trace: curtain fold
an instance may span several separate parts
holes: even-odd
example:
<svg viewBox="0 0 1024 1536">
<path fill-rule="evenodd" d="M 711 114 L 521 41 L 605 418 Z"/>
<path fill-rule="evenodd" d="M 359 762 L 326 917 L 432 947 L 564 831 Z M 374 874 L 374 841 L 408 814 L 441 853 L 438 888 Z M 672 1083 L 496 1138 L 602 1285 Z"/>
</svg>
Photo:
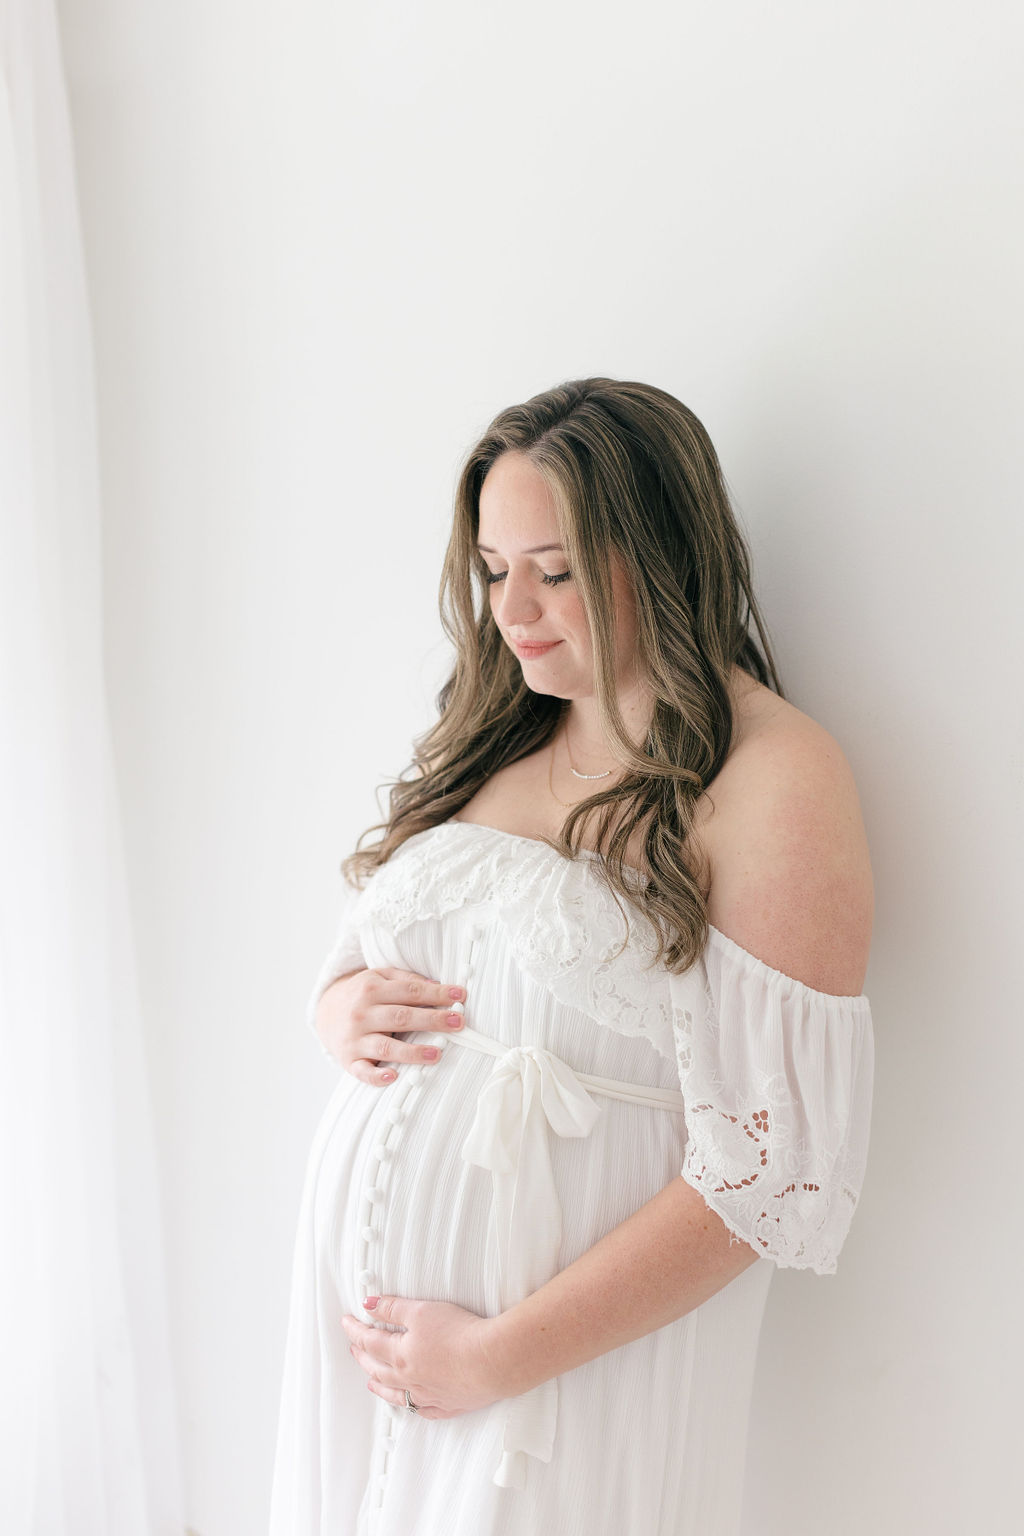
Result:
<svg viewBox="0 0 1024 1536">
<path fill-rule="evenodd" d="M 101 538 L 91 343 L 69 124 L 56 18 L 50 0 L 0 0 L 0 876 L 0 1531 L 15 1536 L 175 1536 L 184 1531 L 161 1250 L 157 1179 L 102 660 Z"/>
</svg>

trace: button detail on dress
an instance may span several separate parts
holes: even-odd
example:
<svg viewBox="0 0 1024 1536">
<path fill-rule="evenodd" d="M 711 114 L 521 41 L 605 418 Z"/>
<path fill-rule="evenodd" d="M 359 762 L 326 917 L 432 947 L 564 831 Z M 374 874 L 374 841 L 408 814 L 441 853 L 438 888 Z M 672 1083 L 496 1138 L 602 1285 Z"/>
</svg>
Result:
<svg viewBox="0 0 1024 1536">
<path fill-rule="evenodd" d="M 373 1145 L 373 1155 L 381 1162 L 386 1162 L 390 1157 L 390 1153 L 384 1142 L 380 1141 Z"/>
<path fill-rule="evenodd" d="M 360 1272 L 359 1277 L 361 1285 L 368 1287 L 373 1287 L 376 1283 L 374 1271 L 369 1269 L 365 1269 Z"/>
<path fill-rule="evenodd" d="M 376 1229 L 372 1226 L 366 1226 L 362 1228 L 361 1234 L 364 1240 L 368 1242 L 373 1240 L 377 1234 Z"/>
<path fill-rule="evenodd" d="M 405 1109 L 400 1105 L 393 1105 L 388 1112 L 388 1118 L 390 1122 L 396 1125 L 401 1124 L 405 1117 Z"/>
</svg>

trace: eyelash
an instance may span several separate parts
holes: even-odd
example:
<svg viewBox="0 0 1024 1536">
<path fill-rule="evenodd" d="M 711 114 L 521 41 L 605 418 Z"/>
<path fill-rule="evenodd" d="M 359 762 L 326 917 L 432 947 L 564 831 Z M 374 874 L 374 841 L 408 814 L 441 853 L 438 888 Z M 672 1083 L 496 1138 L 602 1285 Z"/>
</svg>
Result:
<svg viewBox="0 0 1024 1536">
<path fill-rule="evenodd" d="M 542 574 L 542 582 L 549 585 L 558 585 L 570 578 L 571 572 L 567 571 L 556 575 Z M 485 570 L 484 579 L 489 586 L 495 584 L 508 573 L 491 573 Z"/>
</svg>

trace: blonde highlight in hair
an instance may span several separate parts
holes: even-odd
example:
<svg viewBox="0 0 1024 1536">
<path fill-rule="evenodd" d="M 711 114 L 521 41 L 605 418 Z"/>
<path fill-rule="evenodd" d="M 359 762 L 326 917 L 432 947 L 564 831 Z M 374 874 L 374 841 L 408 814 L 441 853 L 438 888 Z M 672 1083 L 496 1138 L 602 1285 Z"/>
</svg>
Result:
<svg viewBox="0 0 1024 1536">
<path fill-rule="evenodd" d="M 735 729 L 729 685 L 734 664 L 785 698 L 752 586 L 749 551 L 732 509 L 715 449 L 699 418 L 676 398 L 654 386 L 599 377 L 564 383 L 498 413 L 462 463 L 455 496 L 453 523 L 440 583 L 440 622 L 455 651 L 454 669 L 438 694 L 438 721 L 414 742 L 413 776 L 391 781 L 389 818 L 363 835 L 383 830 L 380 842 L 350 854 L 340 865 L 345 877 L 361 885 L 404 841 L 456 814 L 495 772 L 542 748 L 558 730 L 565 701 L 532 691 L 491 615 L 484 562 L 477 549 L 480 492 L 486 475 L 501 453 L 521 452 L 544 478 L 554 501 L 565 554 L 589 624 L 594 658 L 594 696 L 602 729 L 624 771 L 616 783 L 569 808 L 559 838 L 537 838 L 566 858 L 576 858 L 592 820 L 600 859 L 593 862 L 614 894 L 641 908 L 659 936 L 658 962 L 677 972 L 693 965 L 707 944 L 706 868 L 689 841 L 697 801 L 725 764 Z M 618 710 L 614 608 L 610 552 L 617 553 L 632 586 L 636 610 L 636 665 L 654 704 L 644 743 L 634 743 Z M 646 884 L 638 889 L 624 854 L 639 831 Z"/>
</svg>

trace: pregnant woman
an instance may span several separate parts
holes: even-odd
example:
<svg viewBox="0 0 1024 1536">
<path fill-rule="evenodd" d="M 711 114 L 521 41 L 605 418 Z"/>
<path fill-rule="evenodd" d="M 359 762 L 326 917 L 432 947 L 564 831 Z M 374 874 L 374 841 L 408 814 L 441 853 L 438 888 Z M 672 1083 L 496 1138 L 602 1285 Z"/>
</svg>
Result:
<svg viewBox="0 0 1024 1536">
<path fill-rule="evenodd" d="M 457 652 L 434 725 L 415 743 L 414 772 L 393 782 L 381 838 L 343 861 L 350 890 L 337 941 L 313 987 L 308 1018 L 342 1071 L 313 1142 L 300 1212 L 272 1501 L 271 1536 L 737 1536 L 752 1382 L 766 1293 L 777 1266 L 833 1273 L 860 1194 L 867 1158 L 873 1076 L 873 1027 L 864 985 L 872 921 L 872 877 L 856 789 L 837 741 L 784 697 L 714 448 L 694 413 L 660 388 L 597 377 L 560 386 L 500 413 L 463 465 L 442 581 L 443 622 Z"/>
</svg>

